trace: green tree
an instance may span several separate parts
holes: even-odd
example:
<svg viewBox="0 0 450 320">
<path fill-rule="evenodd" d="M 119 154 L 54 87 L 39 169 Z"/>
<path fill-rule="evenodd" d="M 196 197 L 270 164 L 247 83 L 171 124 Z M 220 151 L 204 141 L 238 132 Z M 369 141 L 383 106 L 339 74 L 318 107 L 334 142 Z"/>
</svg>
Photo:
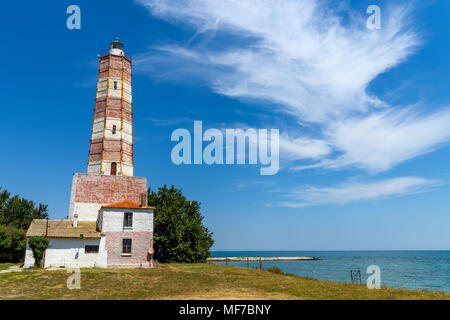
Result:
<svg viewBox="0 0 450 320">
<path fill-rule="evenodd" d="M 20 229 L 27 229 L 31 223 L 33 219 L 43 219 L 48 216 L 47 205 L 40 204 L 37 208 L 34 202 L 21 198 L 16 195 L 15 197 L 9 198 L 3 203 L 3 207 L 0 216 L 0 224 L 7 225 L 12 225 Z"/>
<path fill-rule="evenodd" d="M 0 262 L 17 262 L 23 260 L 26 246 L 25 231 L 16 228 L 12 226 L 4 226 L 0 225 Z"/>
<path fill-rule="evenodd" d="M 35 259 L 35 266 L 37 267 L 41 267 L 42 259 L 43 259 L 43 255 L 46 249 L 49 248 L 49 240 L 43 237 L 35 236 L 28 239 L 28 243 L 32 251 L 34 259 Z"/>
<path fill-rule="evenodd" d="M 17 262 L 23 260 L 26 244 L 25 235 L 27 230 L 33 219 L 43 219 L 48 217 L 48 210 L 46 205 L 41 204 L 37 207 L 34 202 L 15 196 L 11 197 L 9 192 L 0 188 L 0 261 L 5 262 Z"/>
<path fill-rule="evenodd" d="M 3 213 L 5 205 L 10 196 L 10 193 L 8 191 L 4 190 L 2 192 L 2 188 L 0 186 L 0 214 Z"/>
<path fill-rule="evenodd" d="M 182 193 L 181 189 L 176 189 L 173 185 L 169 188 L 166 186 L 159 188 L 157 193 L 148 190 L 149 205 L 155 206 L 154 229 L 154 247 L 155 251 L 154 255 L 156 259 L 162 262 L 185 262 L 190 263 L 199 262 L 203 262 L 210 256 L 210 249 L 214 242 L 212 238 L 212 234 L 203 224 L 203 217 L 200 212 L 200 203 L 196 201 L 188 201 Z"/>
<path fill-rule="evenodd" d="M 23 261 L 24 259 L 25 252 L 26 248 L 26 230 L 16 228 L 12 228 L 11 232 L 10 232 L 12 240 L 12 260 L 10 261 L 14 262 Z"/>
<path fill-rule="evenodd" d="M 11 262 L 12 260 L 12 253 L 11 255 L 12 249 L 12 242 L 13 244 L 12 238 L 10 234 L 5 226 L 0 225 L 0 262 Z"/>
</svg>

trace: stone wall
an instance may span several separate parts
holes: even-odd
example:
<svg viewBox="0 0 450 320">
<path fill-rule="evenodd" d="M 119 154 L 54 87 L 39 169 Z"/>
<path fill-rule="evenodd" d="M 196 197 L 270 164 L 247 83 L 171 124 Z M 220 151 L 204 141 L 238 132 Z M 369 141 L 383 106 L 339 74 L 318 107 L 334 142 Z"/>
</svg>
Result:
<svg viewBox="0 0 450 320">
<path fill-rule="evenodd" d="M 73 178 L 70 207 L 69 210 L 69 219 L 73 220 L 74 213 L 78 213 L 78 217 L 80 221 L 97 221 L 98 211 L 102 205 L 106 205 L 127 200 L 140 203 L 142 193 L 147 193 L 147 179 L 142 177 L 122 176 L 90 175 L 91 174 L 74 174 Z"/>
<path fill-rule="evenodd" d="M 151 257 L 148 251 L 152 244 L 151 242 L 153 236 L 152 232 L 106 232 L 106 250 L 108 251 L 107 266 L 109 268 L 130 268 L 137 267 L 147 268 L 151 266 Z M 122 239 L 132 239 L 132 251 L 130 255 L 122 254 Z"/>
</svg>

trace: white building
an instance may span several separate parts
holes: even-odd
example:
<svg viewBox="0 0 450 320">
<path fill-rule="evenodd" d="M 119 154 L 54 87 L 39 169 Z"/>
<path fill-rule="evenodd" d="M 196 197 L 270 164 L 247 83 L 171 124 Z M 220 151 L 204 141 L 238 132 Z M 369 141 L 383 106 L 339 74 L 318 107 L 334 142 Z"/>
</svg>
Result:
<svg viewBox="0 0 450 320">
<path fill-rule="evenodd" d="M 146 268 L 152 266 L 152 256 L 150 251 L 152 247 L 153 221 L 153 208 L 128 201 L 100 207 L 97 221 L 78 221 L 78 216 L 73 220 L 56 220 L 34 219 L 27 232 L 26 237 L 39 236 L 49 238 L 50 248 L 46 250 L 43 262 L 43 267 L 125 267 L 129 268 L 138 267 Z M 24 267 L 28 268 L 33 266 L 35 261 L 31 250 L 27 243 Z"/>
</svg>

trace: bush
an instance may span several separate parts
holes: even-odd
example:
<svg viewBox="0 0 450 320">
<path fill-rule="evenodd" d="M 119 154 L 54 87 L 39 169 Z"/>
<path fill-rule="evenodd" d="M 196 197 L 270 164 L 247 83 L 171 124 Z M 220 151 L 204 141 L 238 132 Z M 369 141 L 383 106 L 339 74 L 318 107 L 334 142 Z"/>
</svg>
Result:
<svg viewBox="0 0 450 320">
<path fill-rule="evenodd" d="M 271 268 L 267 269 L 267 271 L 277 274 L 280 274 L 285 275 L 285 273 L 279 268 L 275 266 L 274 266 Z"/>
<path fill-rule="evenodd" d="M 41 267 L 42 259 L 43 259 L 43 255 L 46 249 L 50 247 L 48 239 L 44 238 L 45 237 L 33 236 L 35 237 L 31 237 L 28 239 L 28 243 L 33 252 L 33 256 L 35 260 L 35 266 L 37 267 Z"/>
<path fill-rule="evenodd" d="M 159 189 L 157 193 L 153 192 L 149 189 L 149 205 L 156 206 L 154 220 L 154 247 L 155 251 L 154 258 L 161 262 L 178 262 L 183 263 L 205 262 L 210 255 L 209 251 L 214 242 L 212 238 L 212 233 L 202 224 L 203 218 L 200 212 L 200 203 L 196 201 L 188 201 L 183 195 L 181 190 L 174 187 L 168 188 L 165 186 Z"/>
</svg>

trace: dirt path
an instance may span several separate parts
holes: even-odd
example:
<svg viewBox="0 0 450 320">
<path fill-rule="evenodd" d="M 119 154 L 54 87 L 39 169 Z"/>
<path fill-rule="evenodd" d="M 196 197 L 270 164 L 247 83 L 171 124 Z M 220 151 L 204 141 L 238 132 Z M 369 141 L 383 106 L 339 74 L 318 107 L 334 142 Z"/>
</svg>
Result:
<svg viewBox="0 0 450 320">
<path fill-rule="evenodd" d="M 16 272 L 20 272 L 24 270 L 19 266 L 12 266 L 10 267 L 9 268 L 5 270 L 2 270 L 1 269 L 0 274 L 5 273 Z"/>
</svg>

